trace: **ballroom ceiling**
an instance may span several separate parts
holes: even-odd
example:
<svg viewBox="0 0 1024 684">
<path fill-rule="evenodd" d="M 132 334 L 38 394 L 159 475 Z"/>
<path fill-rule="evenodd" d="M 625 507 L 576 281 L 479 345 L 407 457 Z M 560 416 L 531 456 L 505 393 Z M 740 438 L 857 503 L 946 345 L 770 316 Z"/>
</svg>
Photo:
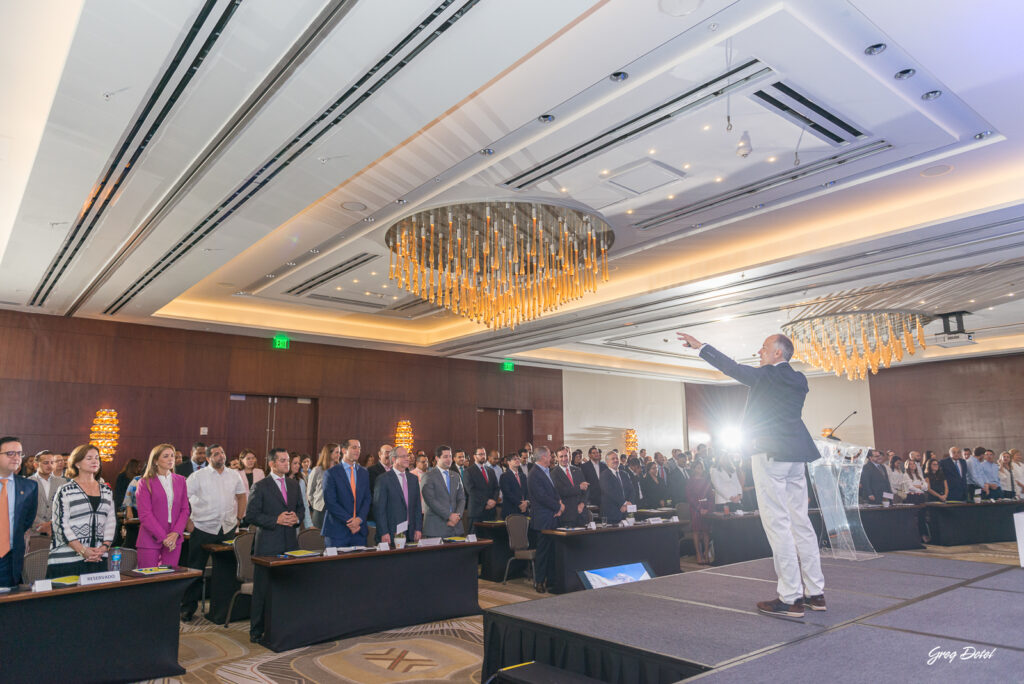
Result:
<svg viewBox="0 0 1024 684">
<path fill-rule="evenodd" d="M 754 0 L 406 0 L 386 3 L 367 0 L 182 0 L 174 3 L 68 0 L 62 3 L 15 3 L 0 9 L 5 50 L 0 113 L 0 308 L 261 336 L 284 332 L 296 340 L 490 360 L 714 382 L 724 379 L 677 345 L 673 331 L 684 329 L 746 359 L 786 321 L 823 313 L 890 308 L 936 314 L 961 310 L 977 344 L 953 348 L 930 346 L 904 363 L 1024 350 L 1024 118 L 1024 57 L 1015 47 L 1024 6 L 1010 1 Z M 411 213 L 456 202 L 532 202 L 595 212 L 615 230 L 608 283 L 557 311 L 513 329 L 489 330 L 406 292 L 389 278 L 388 227 Z M 942 327 L 938 319 L 925 328 L 931 342 Z"/>
</svg>

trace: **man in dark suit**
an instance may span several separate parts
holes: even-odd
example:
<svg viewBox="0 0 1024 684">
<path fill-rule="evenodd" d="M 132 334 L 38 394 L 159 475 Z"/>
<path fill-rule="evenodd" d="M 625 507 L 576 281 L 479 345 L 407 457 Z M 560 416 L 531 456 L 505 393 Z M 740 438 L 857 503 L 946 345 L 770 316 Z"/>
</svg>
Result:
<svg viewBox="0 0 1024 684">
<path fill-rule="evenodd" d="M 502 473 L 499 482 L 502 498 L 502 519 L 506 518 L 515 513 L 527 514 L 529 500 L 527 477 L 521 470 L 521 460 L 520 453 L 510 455 L 508 462 L 508 469 Z"/>
<path fill-rule="evenodd" d="M 878 505 L 883 504 L 884 493 L 892 493 L 890 480 L 883 464 L 886 457 L 880 450 L 873 449 L 869 450 L 869 460 L 864 465 L 861 472 L 860 487 L 860 495 L 863 502 Z"/>
<path fill-rule="evenodd" d="M 187 478 L 194 472 L 207 465 L 207 445 L 202 442 L 195 442 L 192 447 L 190 460 L 177 465 L 175 468 L 175 473 Z M 115 506 L 120 506 L 121 502 L 115 502 Z"/>
<path fill-rule="evenodd" d="M 600 516 L 609 523 L 618 524 L 625 516 L 627 507 L 634 504 L 636 500 L 636 494 L 630 478 L 620 470 L 618 453 L 613 450 L 606 454 L 606 468 L 601 472 L 600 479 L 601 497 Z"/>
<path fill-rule="evenodd" d="M 409 454 L 405 447 L 396 447 L 392 453 L 392 468 L 378 478 L 374 493 L 373 502 L 376 518 L 378 541 L 382 543 L 391 543 L 398 533 L 398 525 L 403 522 L 407 523 L 404 533 L 409 541 L 419 541 L 422 535 L 422 512 L 419 481 L 416 476 L 408 472 Z"/>
<path fill-rule="evenodd" d="M 21 583 L 23 560 L 25 553 L 25 534 L 31 527 L 36 515 L 38 501 L 37 482 L 14 474 L 20 469 L 24 455 L 21 441 L 18 437 L 5 436 L 0 439 L 0 587 L 14 587 Z"/>
<path fill-rule="evenodd" d="M 358 463 L 361 447 L 359 440 L 349 438 L 343 445 L 341 462 L 329 469 L 325 475 L 323 485 L 325 508 L 325 519 L 321 533 L 327 546 L 343 547 L 352 546 L 361 546 L 366 544 L 368 533 L 367 519 L 371 503 L 372 494 L 369 488 L 369 476 L 367 470 Z"/>
<path fill-rule="evenodd" d="M 286 449 L 272 448 L 268 456 L 269 476 L 254 484 L 250 492 L 245 517 L 248 522 L 258 527 L 253 550 L 253 556 L 274 556 L 297 549 L 297 528 L 305 514 L 304 504 L 299 481 L 286 477 L 290 468 L 290 457 Z M 262 574 L 257 573 L 253 590 L 250 633 L 250 640 L 256 642 L 262 637 L 264 629 L 264 616 L 263 612 L 266 594 L 266 586 Z"/>
<path fill-rule="evenodd" d="M 558 495 L 565 507 L 564 511 L 561 517 L 561 524 L 567 526 L 580 526 L 588 522 L 590 516 L 586 510 L 585 499 L 589 485 L 579 468 L 570 464 L 570 453 L 568 447 L 562 446 L 556 454 L 557 464 L 549 469 Z"/>
<path fill-rule="evenodd" d="M 677 333 L 685 346 L 699 350 L 700 357 L 720 371 L 750 388 L 741 424 L 744 441 L 744 455 L 752 458 L 752 473 L 763 527 L 773 552 L 773 559 L 778 582 L 776 599 L 757 603 L 758 610 L 766 614 L 803 617 L 805 607 L 814 610 L 826 610 L 817 536 L 810 522 L 807 511 L 808 500 L 805 463 L 819 459 L 820 455 L 801 418 L 802 410 L 808 390 L 807 378 L 789 365 L 794 351 L 792 340 L 781 334 L 768 336 L 758 353 L 760 365 L 756 368 L 739 364 L 709 345 L 703 345 L 689 334 Z"/>
<path fill-rule="evenodd" d="M 666 482 L 670 496 L 675 504 L 686 502 L 686 498 L 685 491 L 686 483 L 689 478 L 689 472 L 685 467 L 681 467 L 675 458 L 666 460 L 660 452 L 656 452 L 655 457 L 656 462 L 660 462 L 659 457 L 665 461 Z"/>
<path fill-rule="evenodd" d="M 468 500 L 466 516 L 466 533 L 473 533 L 473 526 L 477 521 L 495 519 L 499 487 L 498 479 L 488 465 L 487 460 L 487 451 L 482 447 L 477 447 L 474 453 L 474 464 L 466 468 L 465 480 Z"/>
<path fill-rule="evenodd" d="M 588 460 L 582 464 L 581 470 L 589 486 L 587 491 L 586 502 L 591 505 L 600 506 L 601 500 L 600 473 L 608 467 L 601 460 L 601 450 L 593 445 L 588 452 Z"/>
<path fill-rule="evenodd" d="M 528 485 L 532 498 L 532 515 L 530 521 L 531 528 L 538 531 L 537 538 L 537 553 L 534 561 L 535 571 L 534 581 L 536 590 L 540 593 L 545 593 L 549 576 L 553 573 L 554 565 L 553 543 L 550 535 L 543 535 L 540 531 L 558 528 L 558 520 L 566 508 L 557 495 L 550 471 L 551 465 L 551 455 L 548 448 L 541 446 L 534 451 L 535 467 L 529 472 Z"/>
<path fill-rule="evenodd" d="M 372 493 L 376 493 L 376 482 L 377 478 L 390 470 L 392 466 L 392 458 L 393 446 L 385 444 L 380 447 L 377 458 L 377 462 L 372 466 L 367 469 L 369 477 L 369 486 Z M 376 522 L 373 504 L 375 502 L 371 501 L 371 507 L 368 520 Z"/>
<path fill-rule="evenodd" d="M 967 497 L 967 467 L 959 447 L 950 447 L 949 456 L 940 460 L 939 465 L 946 478 L 948 485 L 948 492 L 947 501 L 965 501 Z"/>
</svg>

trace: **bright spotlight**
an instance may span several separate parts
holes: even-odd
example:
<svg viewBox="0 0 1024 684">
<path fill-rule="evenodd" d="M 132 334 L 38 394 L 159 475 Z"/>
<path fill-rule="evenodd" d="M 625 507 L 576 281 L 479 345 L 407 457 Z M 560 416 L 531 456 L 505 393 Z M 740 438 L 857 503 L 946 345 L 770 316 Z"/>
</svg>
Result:
<svg viewBox="0 0 1024 684">
<path fill-rule="evenodd" d="M 722 447 L 728 451 L 738 451 L 742 445 L 743 436 L 741 430 L 735 426 L 728 426 L 721 429 L 719 436 Z"/>
</svg>

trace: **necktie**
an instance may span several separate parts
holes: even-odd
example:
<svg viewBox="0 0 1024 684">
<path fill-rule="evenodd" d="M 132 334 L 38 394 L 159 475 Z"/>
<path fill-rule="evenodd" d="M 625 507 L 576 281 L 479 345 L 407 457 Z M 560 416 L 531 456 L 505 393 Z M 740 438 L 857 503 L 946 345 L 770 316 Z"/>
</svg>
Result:
<svg viewBox="0 0 1024 684">
<path fill-rule="evenodd" d="M 574 482 L 571 475 L 571 468 L 566 466 L 565 471 L 566 473 L 571 485 L 574 486 Z"/>
<path fill-rule="evenodd" d="M 353 514 L 355 513 L 356 503 L 356 484 L 354 466 L 350 466 L 349 469 L 350 480 L 350 484 L 352 492 L 353 502 Z"/>
<path fill-rule="evenodd" d="M 444 476 L 444 480 L 446 485 L 446 488 L 450 494 L 451 490 L 450 481 L 450 470 L 444 470 L 443 472 Z"/>
<path fill-rule="evenodd" d="M 521 483 L 519 476 L 518 470 L 513 470 L 513 473 L 517 481 L 517 485 L 519 485 L 521 489 Z"/>
<path fill-rule="evenodd" d="M 403 471 L 399 476 L 403 493 L 403 497 L 408 511 L 409 502 L 408 489 L 406 475 Z"/>
<path fill-rule="evenodd" d="M 6 556 L 11 551 L 11 544 L 9 510 L 9 504 L 7 490 L 7 478 L 0 480 L 0 557 Z"/>
<path fill-rule="evenodd" d="M 288 503 L 288 500 L 286 486 L 284 478 L 279 478 L 278 481 L 282 495 L 286 504 Z"/>
<path fill-rule="evenodd" d="M 486 472 L 487 468 L 483 466 L 481 466 L 481 471 L 483 475 L 485 482 L 489 484 L 489 480 Z"/>
<path fill-rule="evenodd" d="M 664 468 L 660 466 L 659 467 L 658 472 L 658 476 L 659 480 L 663 480 L 665 475 L 664 474 Z"/>
</svg>

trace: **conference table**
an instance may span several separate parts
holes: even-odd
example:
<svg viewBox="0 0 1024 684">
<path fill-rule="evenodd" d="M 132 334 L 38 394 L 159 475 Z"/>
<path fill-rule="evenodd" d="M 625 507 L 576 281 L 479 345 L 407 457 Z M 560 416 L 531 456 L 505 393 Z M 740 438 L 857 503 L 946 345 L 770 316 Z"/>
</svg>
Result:
<svg viewBox="0 0 1024 684">
<path fill-rule="evenodd" d="M 210 554 L 211 566 L 211 573 L 207 589 L 209 604 L 205 617 L 214 623 L 223 624 L 228 616 L 228 611 L 231 600 L 242 584 L 237 579 L 237 563 L 233 546 L 225 543 L 211 543 L 202 545 Z M 244 620 L 250 618 L 251 596 L 242 594 L 238 596 L 231 614 L 232 620 Z"/>
<path fill-rule="evenodd" d="M 932 544 L 946 546 L 1014 541 L 1016 537 L 1013 514 L 1024 510 L 1024 500 L 997 500 L 978 503 L 954 502 L 950 503 L 932 502 L 926 504 L 924 512 L 927 522 Z"/>
<path fill-rule="evenodd" d="M 428 546 L 413 546 L 385 551 L 371 550 L 296 558 L 254 556 L 255 581 L 266 585 L 263 646 L 278 652 L 330 640 L 481 613 L 478 601 L 477 565 L 479 553 L 493 542 L 457 542 Z"/>
<path fill-rule="evenodd" d="M 545 530 L 540 533 L 551 536 L 553 542 L 554 572 L 548 583 L 548 591 L 558 594 L 580 590 L 584 587 L 577 573 L 586 570 L 646 561 L 656 576 L 679 573 L 679 540 L 683 523 L 665 521 L 660 523 L 639 522 L 627 527 L 597 525 L 596 529 L 565 529 Z"/>
<path fill-rule="evenodd" d="M 488 581 L 499 582 L 503 580 L 507 561 L 513 556 L 504 519 L 493 521 L 476 521 L 474 525 L 474 532 L 478 538 L 494 542 L 480 552 L 480 578 Z M 523 576 L 528 565 L 527 561 L 520 560 L 512 563 L 509 567 L 508 579 Z"/>
<path fill-rule="evenodd" d="M 180 603 L 186 588 L 201 572 L 185 568 L 178 568 L 169 573 L 143 577 L 131 572 L 121 573 L 121 581 L 81 587 L 75 586 L 34 593 L 27 588 L 0 595 L 0 631 L 5 640 L 0 666 L 0 682 L 96 682 L 133 681 L 171 677 L 186 673 L 178 663 Z M 98 655 L 112 647 L 117 656 L 104 662 Z"/>
</svg>

